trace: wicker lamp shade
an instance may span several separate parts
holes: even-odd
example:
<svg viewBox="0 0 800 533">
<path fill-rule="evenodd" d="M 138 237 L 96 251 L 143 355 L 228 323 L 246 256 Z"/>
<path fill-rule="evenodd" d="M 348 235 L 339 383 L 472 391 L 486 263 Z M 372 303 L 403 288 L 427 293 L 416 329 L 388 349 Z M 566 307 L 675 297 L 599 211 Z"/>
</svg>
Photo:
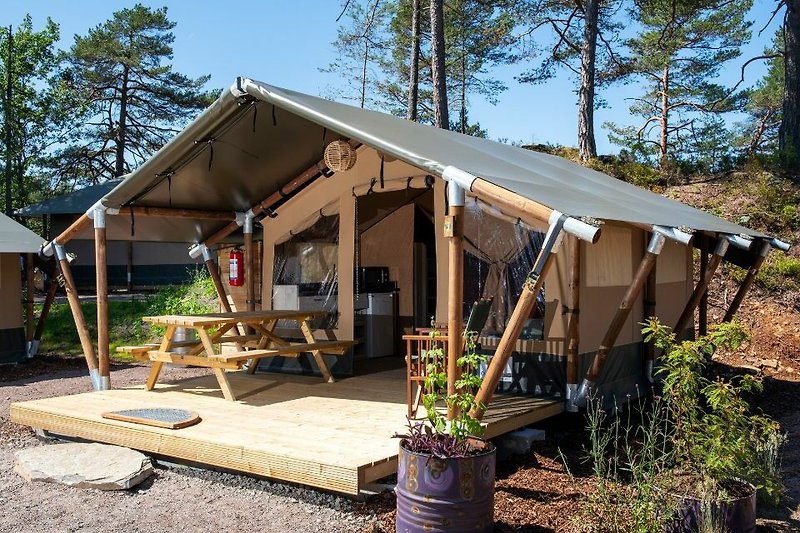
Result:
<svg viewBox="0 0 800 533">
<path fill-rule="evenodd" d="M 324 160 L 328 168 L 336 172 L 340 172 L 350 170 L 355 165 L 357 158 L 356 150 L 347 142 L 342 140 L 336 140 L 327 145 L 324 152 Z"/>
</svg>

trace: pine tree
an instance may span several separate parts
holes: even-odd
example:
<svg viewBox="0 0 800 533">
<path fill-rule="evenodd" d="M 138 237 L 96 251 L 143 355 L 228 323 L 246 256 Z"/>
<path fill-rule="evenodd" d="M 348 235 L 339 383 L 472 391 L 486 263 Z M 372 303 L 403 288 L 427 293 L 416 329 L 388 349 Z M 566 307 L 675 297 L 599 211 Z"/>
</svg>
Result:
<svg viewBox="0 0 800 533">
<path fill-rule="evenodd" d="M 345 80 L 348 89 L 335 91 L 346 100 L 354 100 L 362 107 L 376 107 L 379 101 L 378 88 L 381 82 L 383 66 L 389 47 L 386 27 L 392 15 L 394 7 L 388 0 L 348 0 L 340 17 L 346 17 L 344 24 L 339 26 L 336 40 L 333 44 L 339 55 L 330 65 L 320 71 L 334 74 Z"/>
<path fill-rule="evenodd" d="M 779 30 L 774 39 L 772 47 L 765 50 L 762 57 L 769 60 L 766 74 L 748 93 L 744 109 L 749 116 L 741 126 L 741 133 L 738 144 L 742 146 L 746 155 L 777 153 L 778 146 L 778 132 L 782 117 L 783 95 L 785 83 L 784 79 L 783 40 L 783 31 Z"/>
<path fill-rule="evenodd" d="M 578 2 L 563 0 L 535 0 L 525 2 L 518 8 L 523 10 L 522 16 L 529 28 L 527 36 L 537 36 L 547 29 L 552 30 L 554 38 L 546 47 L 529 43 L 530 37 L 521 40 L 521 53 L 517 60 L 533 57 L 542 57 L 541 62 L 534 68 L 519 75 L 518 80 L 524 83 L 544 83 L 555 75 L 558 66 L 573 72 L 578 81 L 578 146 L 581 159 L 585 161 L 597 156 L 594 128 L 594 110 L 600 102 L 596 97 L 600 87 L 617 79 L 621 74 L 623 65 L 615 50 L 618 46 L 617 37 L 621 25 L 613 18 L 620 6 L 620 0 L 585 0 Z"/>
<path fill-rule="evenodd" d="M 55 45 L 59 39 L 59 26 L 48 18 L 43 28 L 37 32 L 33 30 L 32 18 L 28 14 L 16 28 L 11 27 L 0 29 L 0 79 L 3 87 L 1 112 L 3 122 L 2 143 L 5 183 L 5 213 L 9 215 L 15 210 L 39 198 L 49 187 L 39 168 L 42 163 L 44 153 L 54 144 L 63 142 L 64 124 L 72 105 L 67 99 L 62 82 L 58 75 L 62 58 Z"/>
<path fill-rule="evenodd" d="M 133 7 L 114 12 L 111 19 L 90 30 L 86 37 L 77 36 L 69 54 L 70 74 L 75 91 L 85 97 L 85 125 L 79 130 L 79 141 L 58 153 L 59 169 L 64 174 L 94 182 L 124 175 L 132 170 L 156 151 L 189 120 L 213 101 L 215 94 L 201 90 L 210 77 L 204 76 L 194 79 L 173 71 L 171 64 L 174 22 L 167 19 L 167 8 L 153 9 L 137 4 Z"/>
<path fill-rule="evenodd" d="M 614 124 L 608 124 L 613 142 L 627 146 L 643 154 L 655 154 L 662 168 L 679 156 L 689 160 L 697 156 L 703 132 L 716 131 L 718 114 L 736 109 L 739 102 L 726 88 L 712 81 L 726 62 L 739 56 L 741 46 L 750 36 L 749 23 L 745 18 L 753 0 L 716 0 L 700 2 L 693 0 L 636 0 L 629 14 L 642 29 L 627 44 L 631 52 L 631 75 L 642 81 L 647 89 L 630 109 L 632 114 L 643 118 L 644 122 L 638 127 L 620 127 Z"/>
<path fill-rule="evenodd" d="M 779 7 L 783 4 L 786 8 L 783 27 L 784 37 L 784 88 L 781 123 L 779 129 L 779 149 L 782 162 L 787 169 L 796 170 L 800 167 L 800 0 L 779 0 Z M 800 177 L 795 173 L 795 182 L 800 183 Z"/>
</svg>

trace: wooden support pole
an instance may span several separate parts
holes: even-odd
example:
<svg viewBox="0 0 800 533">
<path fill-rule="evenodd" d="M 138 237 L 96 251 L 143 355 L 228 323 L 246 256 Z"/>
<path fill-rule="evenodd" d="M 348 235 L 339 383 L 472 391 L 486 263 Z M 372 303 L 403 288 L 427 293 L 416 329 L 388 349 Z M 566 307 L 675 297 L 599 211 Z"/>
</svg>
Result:
<svg viewBox="0 0 800 533">
<path fill-rule="evenodd" d="M 127 241 L 127 254 L 126 277 L 126 289 L 130 294 L 133 290 L 133 273 L 134 265 L 133 256 L 134 250 L 133 241 Z"/>
<path fill-rule="evenodd" d="M 562 215 L 551 224 L 533 268 L 524 284 L 523 289 L 488 367 L 475 400 L 475 405 L 472 410 L 471 414 L 478 419 L 482 418 L 492 399 L 494 392 L 502 376 L 504 368 L 514 349 L 518 338 L 536 302 L 537 296 L 543 285 L 546 276 L 556 256 L 557 250 L 561 240 L 563 226 L 566 216 Z"/>
<path fill-rule="evenodd" d="M 245 222 L 243 235 L 244 239 L 244 269 L 246 300 L 246 307 L 248 311 L 252 311 L 256 310 L 255 293 L 254 258 L 253 220 L 248 216 L 249 220 Z"/>
<path fill-rule="evenodd" d="M 94 349 L 87 324 L 81 307 L 79 298 L 72 274 L 68 259 L 62 245 L 55 244 L 54 248 L 63 279 L 65 289 L 67 297 L 75 323 L 94 388 L 98 390 L 100 386 L 100 382 L 98 368 L 98 361 Z"/>
<path fill-rule="evenodd" d="M 566 410 L 574 413 L 578 410 L 573 401 L 577 392 L 579 348 L 580 340 L 579 314 L 580 310 L 580 279 L 581 257 L 581 243 L 577 237 L 569 236 L 569 264 L 568 283 L 570 308 L 566 311 L 569 313 L 567 350 L 566 359 L 566 380 L 567 384 L 566 397 Z"/>
<path fill-rule="evenodd" d="M 461 189 L 460 199 L 462 205 L 450 205 L 450 213 L 445 220 L 445 234 L 448 239 L 449 274 L 448 279 L 448 334 L 447 367 L 447 392 L 449 396 L 457 393 L 455 383 L 460 377 L 460 368 L 457 361 L 463 354 L 463 299 L 464 279 L 463 236 L 464 220 L 463 189 Z M 448 419 L 452 420 L 458 414 L 454 406 L 448 406 Z M 449 188 L 454 188 L 458 186 L 450 183 Z"/>
<path fill-rule="evenodd" d="M 663 247 L 665 240 L 664 235 L 654 232 L 651 237 L 645 253 L 633 278 L 624 295 L 603 339 L 592 364 L 587 373 L 578 393 L 578 403 L 583 406 L 589 390 L 597 381 L 605 365 L 611 350 L 614 346 L 635 302 L 639 297 L 642 289 Z"/>
<path fill-rule="evenodd" d="M 108 297 L 107 247 L 105 216 L 105 209 L 96 209 L 94 215 L 95 249 L 96 290 L 97 324 L 97 348 L 98 368 L 100 379 L 100 390 L 108 390 L 110 386 L 109 324 Z"/>
<path fill-rule="evenodd" d="M 644 288 L 643 319 L 645 321 L 651 317 L 656 316 L 657 294 L 657 270 L 658 266 L 656 261 L 647 277 L 646 283 Z M 654 343 L 650 342 L 645 344 L 645 360 L 646 374 L 648 381 L 652 382 L 653 378 L 653 371 L 656 354 Z"/>
<path fill-rule="evenodd" d="M 33 317 L 34 311 L 34 261 L 32 252 L 25 255 L 25 277 L 26 285 L 25 298 L 26 320 L 26 339 L 28 343 L 28 350 L 30 350 L 30 344 L 33 339 L 34 331 L 34 321 Z"/>
<path fill-rule="evenodd" d="M 224 312 L 231 312 L 232 309 L 225 290 L 224 285 L 221 280 L 216 264 L 210 256 L 204 260 L 205 265 L 215 287 L 220 305 Z"/>
<path fill-rule="evenodd" d="M 125 206 L 120 208 L 115 214 L 126 216 L 145 217 L 172 218 L 187 218 L 195 220 L 211 220 L 236 221 L 236 213 L 232 211 L 217 211 L 190 209 L 169 208 L 145 206 Z"/>
<path fill-rule="evenodd" d="M 58 282 L 55 276 L 49 281 L 48 291 L 45 297 L 40 315 L 39 316 L 28 353 L 29 357 L 35 356 L 38 351 L 38 347 L 42 338 L 46 321 L 57 291 L 58 286 Z"/>
<path fill-rule="evenodd" d="M 91 220 L 88 215 L 84 213 L 58 236 L 52 241 L 56 244 L 63 246 L 67 243 L 80 231 L 91 222 Z"/>
<path fill-rule="evenodd" d="M 705 290 L 702 295 L 699 303 L 698 316 L 698 325 L 699 335 L 706 335 L 708 323 L 708 290 Z M 700 271 L 700 281 L 704 283 L 705 279 L 706 270 L 708 266 L 708 243 L 707 238 L 704 234 L 699 243 L 700 263 L 699 269 Z"/>
<path fill-rule="evenodd" d="M 497 206 L 508 213 L 526 220 L 533 220 L 552 224 L 551 218 L 554 213 L 553 209 L 489 182 L 480 178 L 472 180 L 470 190 L 482 199 Z M 588 242 L 595 243 L 599 239 L 601 232 L 600 227 L 594 227 L 575 219 L 568 218 L 563 225 L 564 230 Z"/>
<path fill-rule="evenodd" d="M 758 255 L 753 262 L 748 271 L 724 316 L 723 321 L 728 322 L 732 320 L 739 308 L 743 300 L 750 289 L 771 248 L 770 242 L 762 241 L 758 248 Z"/>
<path fill-rule="evenodd" d="M 723 235 L 718 238 L 717 244 L 706 268 L 677 322 L 673 331 L 679 339 L 685 328 L 694 317 L 694 312 L 707 289 L 729 246 L 729 242 Z"/>
</svg>

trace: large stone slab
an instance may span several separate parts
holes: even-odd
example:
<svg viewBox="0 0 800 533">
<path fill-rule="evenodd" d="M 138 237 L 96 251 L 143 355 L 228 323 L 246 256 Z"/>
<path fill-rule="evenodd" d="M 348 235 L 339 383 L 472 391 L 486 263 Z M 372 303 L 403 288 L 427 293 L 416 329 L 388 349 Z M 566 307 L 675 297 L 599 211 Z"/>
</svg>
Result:
<svg viewBox="0 0 800 533">
<path fill-rule="evenodd" d="M 57 483 L 78 488 L 88 488 L 102 490 L 125 490 L 137 485 L 150 476 L 153 470 L 150 459 L 141 453 L 127 448 L 97 443 L 66 443 L 29 448 L 19 451 L 16 455 L 15 471 L 28 481 L 37 481 Z"/>
</svg>

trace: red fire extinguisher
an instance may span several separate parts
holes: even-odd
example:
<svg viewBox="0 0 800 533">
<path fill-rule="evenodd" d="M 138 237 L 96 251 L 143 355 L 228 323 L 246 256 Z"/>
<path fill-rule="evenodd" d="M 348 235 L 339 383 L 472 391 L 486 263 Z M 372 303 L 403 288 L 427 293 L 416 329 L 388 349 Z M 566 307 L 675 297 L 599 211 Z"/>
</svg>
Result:
<svg viewBox="0 0 800 533">
<path fill-rule="evenodd" d="M 244 283 L 244 255 L 241 249 L 237 247 L 232 250 L 229 255 L 229 285 L 234 286 L 242 286 Z"/>
</svg>

